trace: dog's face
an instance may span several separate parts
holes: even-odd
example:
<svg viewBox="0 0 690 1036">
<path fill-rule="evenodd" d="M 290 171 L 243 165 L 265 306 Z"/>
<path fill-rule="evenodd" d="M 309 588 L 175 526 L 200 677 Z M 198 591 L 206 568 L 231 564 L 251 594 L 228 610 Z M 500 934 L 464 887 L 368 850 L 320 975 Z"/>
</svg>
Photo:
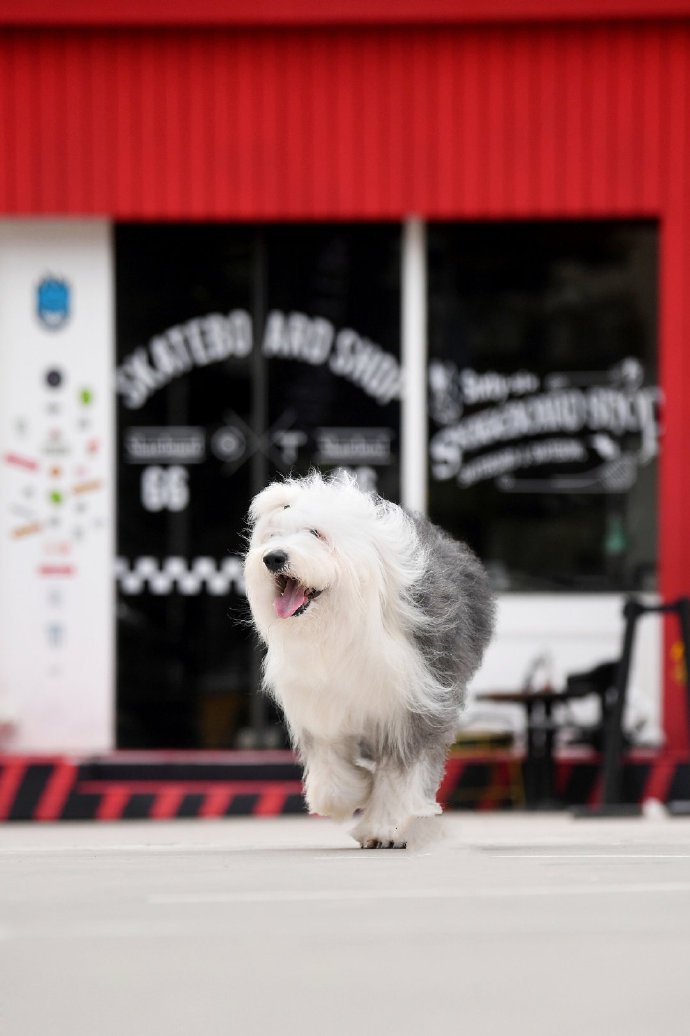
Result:
<svg viewBox="0 0 690 1036">
<path fill-rule="evenodd" d="M 297 481 L 272 484 L 256 497 L 252 504 L 250 518 L 254 523 L 245 565 L 245 574 L 248 598 L 257 627 L 264 637 L 276 622 L 302 623 L 311 620 L 319 608 L 328 607 L 327 596 L 332 594 L 339 581 L 340 568 L 334 538 L 333 494 L 325 483 L 311 484 Z"/>
</svg>

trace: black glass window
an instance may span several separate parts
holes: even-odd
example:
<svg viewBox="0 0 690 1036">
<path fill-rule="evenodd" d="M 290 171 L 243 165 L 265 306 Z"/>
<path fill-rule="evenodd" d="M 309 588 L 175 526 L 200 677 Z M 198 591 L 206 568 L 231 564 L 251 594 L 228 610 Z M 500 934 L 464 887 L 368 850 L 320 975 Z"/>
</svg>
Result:
<svg viewBox="0 0 690 1036">
<path fill-rule="evenodd" d="M 399 226 L 391 225 L 248 226 L 131 224 L 116 227 L 116 277 L 118 432 L 118 744 L 122 747 L 226 747 L 251 743 L 252 730 L 264 731 L 258 743 L 272 743 L 281 735 L 276 714 L 253 691 L 258 683 L 258 655 L 246 619 L 241 569 L 245 515 L 252 495 L 278 474 L 344 467 L 354 471 L 362 483 L 396 499 L 399 491 Z"/>
<path fill-rule="evenodd" d="M 656 576 L 656 512 L 658 404 L 656 365 L 657 230 L 654 224 L 619 222 L 515 222 L 431 225 L 429 229 L 429 296 L 430 516 L 458 536 L 468 539 L 489 563 L 497 586 L 505 590 L 580 591 L 654 589 Z"/>
</svg>

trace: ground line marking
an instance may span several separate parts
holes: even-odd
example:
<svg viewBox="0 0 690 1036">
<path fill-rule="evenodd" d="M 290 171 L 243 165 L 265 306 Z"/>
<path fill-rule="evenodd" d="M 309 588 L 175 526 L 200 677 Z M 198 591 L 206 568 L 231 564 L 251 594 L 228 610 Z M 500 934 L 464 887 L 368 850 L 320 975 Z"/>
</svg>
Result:
<svg viewBox="0 0 690 1036">
<path fill-rule="evenodd" d="M 690 859 L 690 854 L 684 853 L 650 854 L 646 853 L 554 853 L 550 854 L 540 853 L 504 853 L 499 850 L 491 850 L 491 855 L 498 859 L 584 859 L 589 860 L 596 859 L 605 860 L 609 859 L 620 860 L 656 859 L 679 860 Z"/>
<path fill-rule="evenodd" d="M 464 889 L 338 890 L 293 891 L 287 890 L 223 893 L 155 894 L 148 896 L 149 905 L 203 905 L 257 903 L 390 900 L 411 899 L 462 899 L 544 897 L 594 895 L 664 893 L 690 893 L 690 882 L 660 884 L 636 883 L 609 885 L 582 885 L 526 888 Z"/>
</svg>

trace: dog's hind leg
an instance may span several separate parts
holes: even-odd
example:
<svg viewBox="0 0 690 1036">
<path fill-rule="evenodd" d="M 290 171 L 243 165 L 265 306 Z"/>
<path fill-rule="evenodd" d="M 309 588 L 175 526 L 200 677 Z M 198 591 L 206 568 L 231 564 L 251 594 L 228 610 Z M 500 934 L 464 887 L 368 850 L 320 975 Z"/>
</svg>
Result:
<svg viewBox="0 0 690 1036">
<path fill-rule="evenodd" d="M 435 816 L 442 811 L 435 798 L 443 771 L 446 752 L 434 749 L 421 754 L 411 763 L 404 765 L 400 761 L 388 760 L 378 764 L 373 779 L 372 793 L 362 815 L 352 833 L 362 848 L 405 848 L 414 821 L 419 818 Z"/>
<path fill-rule="evenodd" d="M 300 753 L 305 765 L 304 778 L 305 796 L 309 812 L 330 817 L 335 820 L 344 820 L 352 817 L 355 811 L 365 806 L 371 793 L 372 785 L 372 775 L 369 769 L 357 764 L 358 746 L 354 737 L 333 742 L 316 739 L 310 736 L 302 741 Z"/>
</svg>

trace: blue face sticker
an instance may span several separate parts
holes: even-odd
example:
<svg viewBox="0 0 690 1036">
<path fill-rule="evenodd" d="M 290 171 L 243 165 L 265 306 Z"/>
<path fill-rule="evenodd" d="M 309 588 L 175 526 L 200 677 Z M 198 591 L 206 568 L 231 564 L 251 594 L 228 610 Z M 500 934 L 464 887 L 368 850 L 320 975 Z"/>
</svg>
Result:
<svg viewBox="0 0 690 1036">
<path fill-rule="evenodd" d="M 71 289 L 68 282 L 54 277 L 45 277 L 38 283 L 36 298 L 36 310 L 39 321 L 47 328 L 51 330 L 58 330 L 66 324 L 70 316 L 71 300 Z"/>
</svg>

